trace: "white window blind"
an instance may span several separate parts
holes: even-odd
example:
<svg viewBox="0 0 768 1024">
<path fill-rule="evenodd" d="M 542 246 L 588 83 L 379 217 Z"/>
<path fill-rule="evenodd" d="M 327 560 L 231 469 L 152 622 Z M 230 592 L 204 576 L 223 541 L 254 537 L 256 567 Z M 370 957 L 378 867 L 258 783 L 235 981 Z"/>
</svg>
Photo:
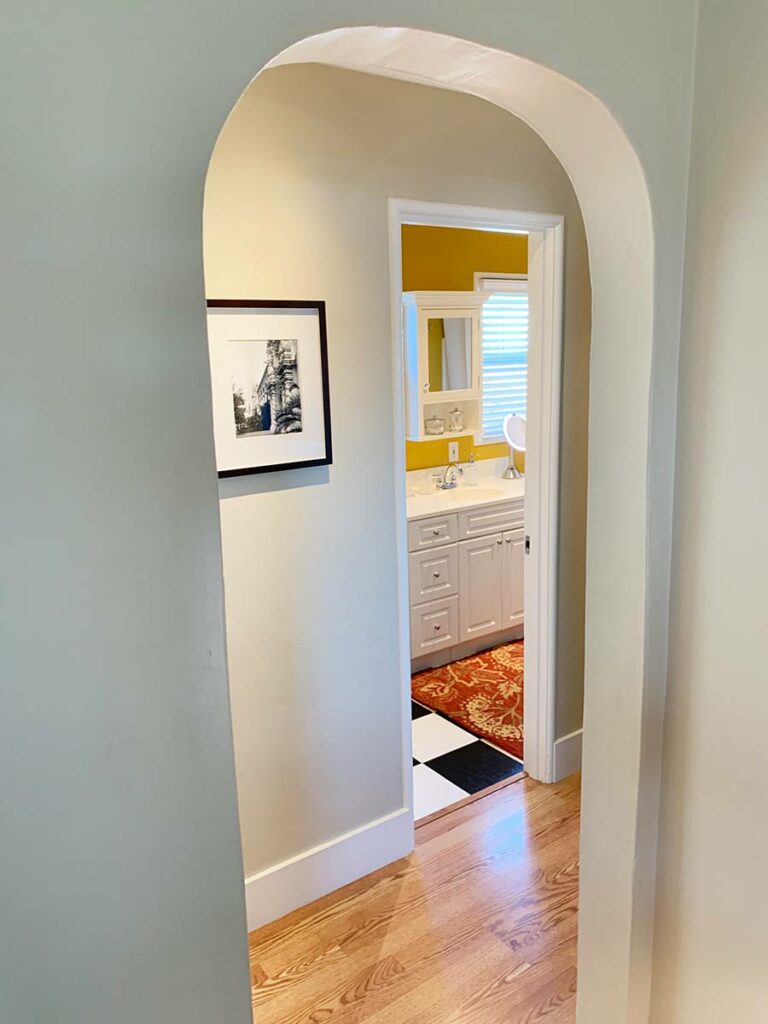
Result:
<svg viewBox="0 0 768 1024">
<path fill-rule="evenodd" d="M 477 289 L 492 293 L 482 308 L 481 324 L 482 346 L 482 435 L 487 438 L 503 437 L 503 421 L 506 415 L 513 412 L 525 416 L 527 409 L 528 331 L 529 317 L 527 279 L 509 278 L 477 275 Z"/>
</svg>

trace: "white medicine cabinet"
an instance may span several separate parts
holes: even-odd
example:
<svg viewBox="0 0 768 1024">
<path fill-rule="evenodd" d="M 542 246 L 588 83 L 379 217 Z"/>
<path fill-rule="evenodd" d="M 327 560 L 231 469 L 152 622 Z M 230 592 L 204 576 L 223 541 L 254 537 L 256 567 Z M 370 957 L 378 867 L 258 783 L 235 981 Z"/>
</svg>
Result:
<svg viewBox="0 0 768 1024">
<path fill-rule="evenodd" d="M 403 315 L 402 322 L 405 356 L 406 432 L 409 440 L 426 440 L 440 436 L 455 437 L 479 432 L 481 423 L 481 307 L 490 296 L 481 292 L 443 291 L 415 291 L 403 294 Z"/>
</svg>

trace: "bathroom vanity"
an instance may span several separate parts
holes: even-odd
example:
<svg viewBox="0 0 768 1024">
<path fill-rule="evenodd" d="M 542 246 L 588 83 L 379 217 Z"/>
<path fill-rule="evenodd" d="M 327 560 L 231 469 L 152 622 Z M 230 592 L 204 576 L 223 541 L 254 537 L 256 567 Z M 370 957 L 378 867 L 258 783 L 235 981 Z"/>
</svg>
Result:
<svg viewBox="0 0 768 1024">
<path fill-rule="evenodd" d="M 524 610 L 523 589 L 525 543 L 524 530 L 524 479 L 505 480 L 495 476 L 482 476 L 476 486 L 467 486 L 425 494 L 409 492 L 407 499 L 411 641 L 412 668 L 416 671 L 438 666 L 523 635 Z"/>
</svg>

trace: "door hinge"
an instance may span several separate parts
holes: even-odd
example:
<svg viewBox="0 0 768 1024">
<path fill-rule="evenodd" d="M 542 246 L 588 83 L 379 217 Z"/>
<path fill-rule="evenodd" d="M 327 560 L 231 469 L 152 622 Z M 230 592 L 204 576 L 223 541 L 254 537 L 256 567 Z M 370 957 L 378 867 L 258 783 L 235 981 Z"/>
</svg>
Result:
<svg viewBox="0 0 768 1024">
<path fill-rule="evenodd" d="M 531 546 L 531 539 L 529 535 L 525 535 L 525 540 L 524 549 L 525 555 L 530 554 Z"/>
</svg>

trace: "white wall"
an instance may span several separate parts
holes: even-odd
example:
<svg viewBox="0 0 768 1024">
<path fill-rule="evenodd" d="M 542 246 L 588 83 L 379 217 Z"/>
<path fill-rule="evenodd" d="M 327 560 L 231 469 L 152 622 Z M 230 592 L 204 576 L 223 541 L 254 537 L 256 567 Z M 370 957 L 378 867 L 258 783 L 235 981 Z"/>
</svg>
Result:
<svg viewBox="0 0 768 1024">
<path fill-rule="evenodd" d="M 266 72 L 254 81 L 227 122 L 213 154 L 206 192 L 204 227 L 206 286 L 209 297 L 323 298 L 327 299 L 335 465 L 330 468 L 220 484 L 229 661 L 238 784 L 246 874 L 254 873 L 401 807 L 400 682 L 398 656 L 392 408 L 387 199 L 396 196 L 565 214 L 567 233 L 564 384 L 564 478 L 561 507 L 562 565 L 558 701 L 565 734 L 581 727 L 590 293 L 586 242 L 577 201 L 565 172 L 539 137 L 508 112 L 468 96 L 317 65 L 293 65 Z"/>
<path fill-rule="evenodd" d="M 232 1024 L 249 1018 L 239 855 L 224 670 L 216 490 L 209 412 L 200 231 L 203 182 L 216 134 L 250 76 L 295 39 L 362 20 L 357 0 L 285 0 L 278 5 L 190 0 L 106 8 L 81 0 L 62 5 L 12 0 L 4 6 L 0 118 L 4 195 L 0 328 L 4 341 L 0 404 L 4 581 L 0 678 L 3 688 L 0 746 L 3 899 L 0 1010 L 4 1020 L 66 1024 L 133 1024 L 137 1019 Z M 545 7 L 518 0 L 459 6 L 423 0 L 377 0 L 376 23 L 419 25 L 518 53 L 579 82 L 609 107 L 636 148 L 649 187 L 656 230 L 657 342 L 653 397 L 661 428 L 671 424 L 679 281 L 695 3 L 553 0 Z M 667 459 L 652 486 L 649 519 L 664 541 Z M 46 402 L 30 400 L 30 383 L 42 375 Z M 618 336 L 615 364 L 623 372 L 631 358 Z M 610 711 L 605 691 L 594 707 L 595 725 Z M 609 786 L 608 774 L 595 778 L 595 795 Z"/>
<path fill-rule="evenodd" d="M 768 292 L 765 226 L 768 221 L 768 64 L 765 59 L 768 7 L 759 1 L 726 6 L 707 0 L 702 4 L 696 75 L 696 105 L 689 214 L 686 295 L 682 352 L 668 710 L 666 726 L 653 1020 L 659 1024 L 763 1024 L 768 1018 L 768 872 L 768 696 L 766 651 L 768 552 L 764 511 L 768 494 L 765 477 Z"/>
</svg>

